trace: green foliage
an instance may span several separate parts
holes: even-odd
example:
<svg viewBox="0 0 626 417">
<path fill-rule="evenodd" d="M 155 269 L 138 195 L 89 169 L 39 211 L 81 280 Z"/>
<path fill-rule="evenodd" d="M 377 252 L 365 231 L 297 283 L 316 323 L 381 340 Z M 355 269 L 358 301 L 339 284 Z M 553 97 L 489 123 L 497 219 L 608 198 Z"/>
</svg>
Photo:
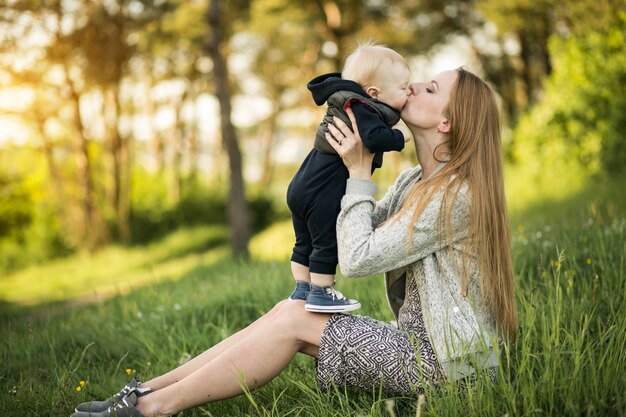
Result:
<svg viewBox="0 0 626 417">
<path fill-rule="evenodd" d="M 544 98 L 521 120 L 514 133 L 514 155 L 523 165 L 528 164 L 539 172 L 542 165 L 557 164 L 566 167 L 565 171 L 575 171 L 581 169 L 589 173 L 605 170 L 610 173 L 622 171 L 626 165 L 626 148 L 624 144 L 624 133 L 626 129 L 626 56 L 623 52 L 623 46 L 626 42 L 626 33 L 624 29 L 626 13 L 618 15 L 618 23 L 601 32 L 590 32 L 580 36 L 560 37 L 556 36 L 551 39 L 550 48 L 554 69 L 546 85 Z"/>
<path fill-rule="evenodd" d="M 56 213 L 52 212 L 46 207 L 41 207 L 37 210 L 37 214 L 33 219 L 32 223 L 20 231 L 18 236 L 12 236 L 0 240 L 0 275 L 4 272 L 9 272 L 35 264 L 47 261 L 51 259 L 67 255 L 72 252 L 72 249 L 64 238 Z"/>
<path fill-rule="evenodd" d="M 186 227 L 198 225 L 228 225 L 227 195 L 224 189 L 206 185 L 186 180 L 179 200 L 172 202 L 168 195 L 167 184 L 163 176 L 148 174 L 141 172 L 135 176 L 135 185 L 133 191 L 133 202 L 131 206 L 131 230 L 132 242 L 136 244 L 143 243 L 162 237 L 180 227 Z M 262 193 L 258 193 L 248 198 L 252 230 L 255 234 L 277 220 L 277 214 L 272 197 Z"/>
<path fill-rule="evenodd" d="M 17 235 L 32 222 L 34 209 L 32 200 L 28 192 L 23 183 L 20 179 L 3 177 L 0 172 L 0 239 L 8 236 Z"/>
<path fill-rule="evenodd" d="M 38 185 L 36 180 L 20 177 L 19 169 L 17 174 L 9 176 L 0 175 L 0 272 L 18 269 L 32 263 L 38 262 L 68 253 L 67 242 L 63 241 L 58 220 L 54 211 L 50 206 L 42 202 L 41 197 L 42 193 L 34 188 Z"/>
</svg>

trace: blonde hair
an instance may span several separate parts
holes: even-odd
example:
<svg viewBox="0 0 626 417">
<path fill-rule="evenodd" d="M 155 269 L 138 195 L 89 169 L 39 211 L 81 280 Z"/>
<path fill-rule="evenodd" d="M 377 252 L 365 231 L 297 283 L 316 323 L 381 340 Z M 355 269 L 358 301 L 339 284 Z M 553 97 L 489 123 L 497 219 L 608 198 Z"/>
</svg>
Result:
<svg viewBox="0 0 626 417">
<path fill-rule="evenodd" d="M 465 253 L 478 252 L 480 267 L 480 281 L 481 295 L 489 307 L 500 333 L 514 341 L 517 330 L 517 317 L 514 294 L 514 276 L 510 246 L 510 236 L 504 188 L 499 114 L 494 93 L 482 79 L 459 67 L 457 80 L 444 113 L 451 123 L 447 142 L 450 152 L 448 162 L 439 172 L 415 184 L 409 192 L 398 215 L 413 211 L 409 234 L 413 231 L 413 226 L 435 193 L 443 191 L 439 230 L 451 235 L 450 215 L 455 197 L 462 185 L 467 184 L 471 194 L 470 211 L 470 239 L 466 240 L 462 258 L 461 289 L 466 295 L 469 284 Z"/>
<path fill-rule="evenodd" d="M 409 67 L 404 57 L 392 49 L 372 42 L 365 42 L 359 44 L 356 48 L 346 59 L 342 72 L 342 78 L 348 80 L 354 81 L 364 87 L 370 86 L 376 83 L 383 74 L 384 69 L 393 64 L 402 64 L 408 71 Z"/>
</svg>

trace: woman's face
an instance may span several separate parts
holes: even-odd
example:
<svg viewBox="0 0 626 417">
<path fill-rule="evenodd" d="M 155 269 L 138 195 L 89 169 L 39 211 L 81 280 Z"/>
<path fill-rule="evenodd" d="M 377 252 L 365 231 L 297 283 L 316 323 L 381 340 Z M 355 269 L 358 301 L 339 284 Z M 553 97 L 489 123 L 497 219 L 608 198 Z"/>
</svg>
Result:
<svg viewBox="0 0 626 417">
<path fill-rule="evenodd" d="M 407 125 L 423 129 L 436 129 L 440 122 L 446 120 L 443 112 L 448 103 L 452 89 L 458 77 L 458 73 L 454 69 L 436 74 L 431 81 L 414 83 L 410 85 L 411 92 L 401 112 L 402 119 Z"/>
</svg>

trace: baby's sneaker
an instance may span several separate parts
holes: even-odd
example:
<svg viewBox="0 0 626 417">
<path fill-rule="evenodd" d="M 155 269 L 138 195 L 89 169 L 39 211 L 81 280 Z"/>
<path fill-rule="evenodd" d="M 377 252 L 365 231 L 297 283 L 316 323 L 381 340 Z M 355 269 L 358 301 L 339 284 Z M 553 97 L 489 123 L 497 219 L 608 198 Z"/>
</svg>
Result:
<svg viewBox="0 0 626 417">
<path fill-rule="evenodd" d="M 296 285 L 293 291 L 289 297 L 290 300 L 306 300 L 308 294 L 310 290 L 310 283 L 302 281 L 296 281 Z"/>
<path fill-rule="evenodd" d="M 362 305 L 356 300 L 348 299 L 340 292 L 335 289 L 334 286 L 318 286 L 311 283 L 310 288 L 311 288 L 306 299 L 305 310 L 312 312 L 329 313 L 347 312 L 359 309 Z"/>
</svg>

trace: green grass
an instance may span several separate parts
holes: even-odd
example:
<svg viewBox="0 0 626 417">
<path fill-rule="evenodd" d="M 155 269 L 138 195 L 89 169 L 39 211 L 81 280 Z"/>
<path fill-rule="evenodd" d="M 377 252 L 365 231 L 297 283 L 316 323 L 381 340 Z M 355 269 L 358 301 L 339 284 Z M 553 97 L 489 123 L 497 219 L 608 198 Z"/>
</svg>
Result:
<svg viewBox="0 0 626 417">
<path fill-rule="evenodd" d="M 68 416 L 75 403 L 108 396 L 127 381 L 127 367 L 144 379 L 162 373 L 248 324 L 290 291 L 291 280 L 287 257 L 291 243 L 290 224 L 283 222 L 255 238 L 251 246 L 256 258 L 246 263 L 232 259 L 224 247 L 225 231 L 206 228 L 183 230 L 159 242 L 143 248 L 110 248 L 93 256 L 79 256 L 36 267 L 0 279 L 0 296 L 3 300 L 1 329 L 0 416 Z M 621 181 L 597 183 L 550 199 L 535 198 L 530 205 L 512 210 L 513 250 L 516 273 L 520 332 L 518 341 L 504 352 L 499 385 L 491 386 L 479 379 L 478 388 L 463 397 L 449 387 L 427 393 L 427 402 L 421 410 L 421 416 L 626 416 L 626 198 Z M 313 360 L 300 354 L 284 373 L 268 385 L 248 395 L 185 412 L 184 416 L 416 416 L 414 399 L 388 399 L 377 393 L 339 389 L 327 395 L 316 391 Z M 362 314 L 390 321 L 381 276 L 365 279 L 340 281 L 340 290 L 363 301 Z M 93 296 L 95 286 L 106 300 L 97 303 L 59 304 L 60 300 Z M 79 381 L 88 383 L 78 392 Z"/>
<path fill-rule="evenodd" d="M 0 278 L 0 300 L 19 306 L 30 306 L 67 300 L 105 298 L 115 294 L 125 293 L 143 286 L 167 279 L 177 279 L 185 275 L 185 272 L 199 265 L 208 265 L 227 254 L 226 243 L 229 231 L 222 226 L 205 226 L 187 230 L 180 230 L 157 242 L 144 246 L 131 247 L 113 246 L 106 248 L 95 254 L 84 253 L 27 268 Z"/>
</svg>

